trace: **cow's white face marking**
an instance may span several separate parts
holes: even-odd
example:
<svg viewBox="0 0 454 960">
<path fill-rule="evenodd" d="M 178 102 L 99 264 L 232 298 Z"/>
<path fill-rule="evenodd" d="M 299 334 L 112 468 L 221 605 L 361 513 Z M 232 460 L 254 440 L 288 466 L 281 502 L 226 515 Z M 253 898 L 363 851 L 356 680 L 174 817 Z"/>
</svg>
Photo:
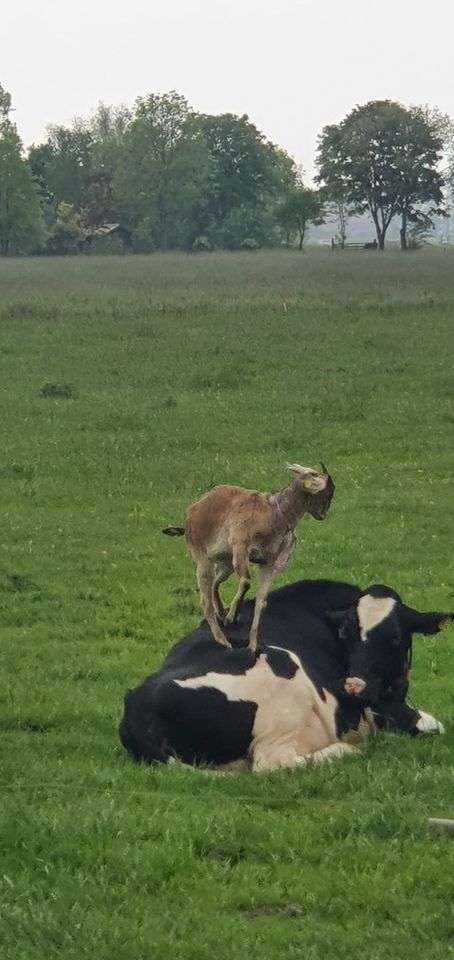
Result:
<svg viewBox="0 0 454 960">
<path fill-rule="evenodd" d="M 367 595 L 359 599 L 357 610 L 361 639 L 366 642 L 369 632 L 385 620 L 390 615 L 396 604 L 396 599 L 389 597 L 377 598 L 370 595 Z"/>
<path fill-rule="evenodd" d="M 429 733 L 445 734 L 445 729 L 442 723 L 438 721 L 431 715 L 422 711 L 419 711 L 419 719 L 417 722 L 416 726 L 419 731 L 424 734 Z"/>
</svg>

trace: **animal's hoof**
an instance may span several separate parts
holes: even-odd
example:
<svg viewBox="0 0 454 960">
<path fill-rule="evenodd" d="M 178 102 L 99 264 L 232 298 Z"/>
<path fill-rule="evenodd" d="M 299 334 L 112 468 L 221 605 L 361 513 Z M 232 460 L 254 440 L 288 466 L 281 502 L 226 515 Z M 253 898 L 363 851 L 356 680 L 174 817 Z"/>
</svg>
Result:
<svg viewBox="0 0 454 960">
<path fill-rule="evenodd" d="M 366 684 L 364 680 L 360 678 L 356 677 L 348 677 L 345 682 L 344 687 L 345 692 L 350 695 L 358 696 L 362 694 L 366 688 Z"/>
<path fill-rule="evenodd" d="M 234 611 L 232 614 L 228 611 L 226 611 L 224 618 L 224 625 L 232 625 L 236 623 L 238 618 L 236 613 Z"/>
<path fill-rule="evenodd" d="M 254 655 L 256 659 L 258 658 L 260 654 L 262 649 L 261 646 L 260 641 L 256 640 L 251 642 L 249 639 L 248 648 Z"/>
<path fill-rule="evenodd" d="M 422 734 L 434 733 L 443 734 L 445 733 L 445 729 L 442 723 L 435 718 L 433 716 L 422 711 L 419 711 L 419 718 L 416 724 L 417 731 Z"/>
</svg>

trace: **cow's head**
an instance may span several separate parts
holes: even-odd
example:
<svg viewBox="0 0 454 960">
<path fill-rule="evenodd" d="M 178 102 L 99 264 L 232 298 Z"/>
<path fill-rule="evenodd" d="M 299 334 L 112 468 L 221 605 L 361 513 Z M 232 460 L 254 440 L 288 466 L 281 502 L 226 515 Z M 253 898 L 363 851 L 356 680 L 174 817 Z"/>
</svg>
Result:
<svg viewBox="0 0 454 960">
<path fill-rule="evenodd" d="M 327 514 L 335 491 L 335 485 L 324 464 L 320 463 L 321 471 L 317 471 L 311 468 L 302 466 L 296 463 L 292 464 L 287 463 L 287 468 L 291 470 L 304 489 L 308 493 L 305 509 L 312 517 L 318 520 L 324 520 Z"/>
<path fill-rule="evenodd" d="M 349 611 L 339 611 L 332 615 L 339 627 L 339 635 L 345 643 L 349 667 L 344 689 L 347 694 L 360 697 L 372 705 L 384 696 L 401 691 L 406 692 L 410 654 L 413 633 L 436 634 L 454 620 L 454 613 L 429 612 L 421 613 L 405 605 L 397 593 L 388 587 L 376 584 L 364 591 L 354 606 Z"/>
</svg>

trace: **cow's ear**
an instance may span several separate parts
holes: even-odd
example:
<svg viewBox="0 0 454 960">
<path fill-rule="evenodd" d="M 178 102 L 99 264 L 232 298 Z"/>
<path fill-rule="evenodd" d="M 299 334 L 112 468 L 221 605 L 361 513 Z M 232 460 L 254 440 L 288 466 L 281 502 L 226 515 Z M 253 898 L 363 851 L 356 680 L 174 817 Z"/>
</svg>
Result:
<svg viewBox="0 0 454 960">
<path fill-rule="evenodd" d="M 408 607 L 406 610 L 406 624 L 411 632 L 428 635 L 432 635 L 450 626 L 454 619 L 454 613 L 431 612 L 421 613 Z"/>
</svg>

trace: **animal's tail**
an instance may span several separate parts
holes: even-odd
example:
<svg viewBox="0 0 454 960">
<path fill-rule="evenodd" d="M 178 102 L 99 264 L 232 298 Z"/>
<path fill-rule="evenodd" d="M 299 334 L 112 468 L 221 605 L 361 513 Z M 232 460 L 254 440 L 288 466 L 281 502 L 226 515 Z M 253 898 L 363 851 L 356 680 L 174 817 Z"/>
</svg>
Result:
<svg viewBox="0 0 454 960">
<path fill-rule="evenodd" d="M 185 536 L 185 528 L 176 526 L 170 526 L 163 529 L 162 533 L 169 536 Z"/>
</svg>

